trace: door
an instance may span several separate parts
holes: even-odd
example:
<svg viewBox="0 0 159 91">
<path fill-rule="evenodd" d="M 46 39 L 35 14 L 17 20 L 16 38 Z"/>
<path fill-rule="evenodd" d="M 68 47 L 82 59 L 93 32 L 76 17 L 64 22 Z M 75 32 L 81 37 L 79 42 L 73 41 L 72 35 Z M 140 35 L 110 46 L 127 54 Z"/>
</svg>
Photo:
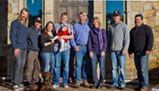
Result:
<svg viewBox="0 0 159 91">
<path fill-rule="evenodd" d="M 37 17 L 42 17 L 42 0 L 26 0 L 26 6 L 29 12 L 29 26 L 32 26 L 34 22 L 34 19 Z"/>
</svg>

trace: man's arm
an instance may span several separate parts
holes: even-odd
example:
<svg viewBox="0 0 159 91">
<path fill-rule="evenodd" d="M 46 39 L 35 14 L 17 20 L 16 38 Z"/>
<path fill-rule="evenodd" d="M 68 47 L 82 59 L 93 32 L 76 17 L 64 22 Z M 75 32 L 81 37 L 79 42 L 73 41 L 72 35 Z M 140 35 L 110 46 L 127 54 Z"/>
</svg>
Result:
<svg viewBox="0 0 159 91">
<path fill-rule="evenodd" d="M 16 41 L 17 37 L 16 35 L 17 33 L 17 28 L 18 26 L 16 22 L 12 22 L 11 25 L 10 33 L 10 37 L 11 45 L 12 45 L 14 49 L 18 48 L 18 45 L 16 43 L 17 39 Z"/>
<path fill-rule="evenodd" d="M 147 27 L 147 29 L 145 30 L 147 30 L 146 34 L 147 44 L 147 51 L 151 51 L 153 46 L 153 42 L 154 38 L 153 40 L 153 35 L 151 27 Z"/>
</svg>

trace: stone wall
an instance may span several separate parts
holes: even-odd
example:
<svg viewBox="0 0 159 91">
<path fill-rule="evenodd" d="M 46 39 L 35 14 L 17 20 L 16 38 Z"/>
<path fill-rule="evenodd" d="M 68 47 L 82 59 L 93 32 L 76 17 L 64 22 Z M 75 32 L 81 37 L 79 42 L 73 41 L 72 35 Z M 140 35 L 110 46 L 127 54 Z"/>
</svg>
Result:
<svg viewBox="0 0 159 91">
<path fill-rule="evenodd" d="M 154 45 L 152 53 L 150 56 L 149 66 L 150 78 L 158 78 L 159 75 L 156 74 L 159 74 L 159 2 L 157 1 L 146 1 L 148 2 L 144 1 L 128 1 L 127 4 L 127 12 L 128 16 L 127 14 L 128 25 L 130 29 L 134 26 L 134 18 L 135 14 L 141 13 L 142 15 L 143 13 L 144 18 L 144 22 L 152 27 L 154 36 Z M 135 70 L 134 69 L 134 62 L 133 64 L 132 59 L 129 59 L 127 62 L 127 75 L 131 75 L 135 72 L 137 71 Z"/>
<path fill-rule="evenodd" d="M 7 2 L 7 11 L 6 9 L 7 13 L 5 16 L 7 17 L 7 24 L 5 24 L 7 27 L 6 38 L 7 42 L 5 43 L 6 45 L 6 51 L 4 51 L 8 53 L 6 54 L 7 60 L 6 59 L 7 64 L 6 68 L 7 67 L 6 69 L 8 71 L 6 71 L 8 76 L 12 76 L 13 75 L 12 71 L 13 72 L 14 56 L 13 58 L 13 50 L 10 45 L 9 34 L 10 36 L 10 26 L 12 21 L 16 19 L 17 19 L 19 13 L 22 8 L 26 6 L 24 6 L 24 1 L 26 0 L 3 0 Z"/>
</svg>

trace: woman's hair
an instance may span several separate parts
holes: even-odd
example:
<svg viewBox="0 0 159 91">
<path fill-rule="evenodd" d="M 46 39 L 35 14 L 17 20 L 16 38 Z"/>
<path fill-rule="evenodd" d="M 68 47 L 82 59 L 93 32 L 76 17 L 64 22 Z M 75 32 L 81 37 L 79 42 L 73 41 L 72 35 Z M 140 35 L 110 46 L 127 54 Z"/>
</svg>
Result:
<svg viewBox="0 0 159 91">
<path fill-rule="evenodd" d="M 101 25 L 101 23 L 99 18 L 98 17 L 94 17 L 92 21 L 91 26 L 94 27 L 93 23 L 96 19 L 98 22 L 100 27 Z"/>
<path fill-rule="evenodd" d="M 20 11 L 19 17 L 18 15 L 18 20 L 21 20 L 21 16 L 23 12 L 24 11 L 28 13 L 28 16 L 25 22 L 23 23 L 27 26 L 28 26 L 29 20 L 29 13 L 28 9 L 24 8 Z"/>
<path fill-rule="evenodd" d="M 53 27 L 52 32 L 54 35 L 55 31 L 55 27 L 53 22 L 52 21 L 48 21 L 43 31 L 44 34 L 47 35 L 48 35 L 48 29 L 47 28 L 49 24 L 52 24 Z"/>
</svg>

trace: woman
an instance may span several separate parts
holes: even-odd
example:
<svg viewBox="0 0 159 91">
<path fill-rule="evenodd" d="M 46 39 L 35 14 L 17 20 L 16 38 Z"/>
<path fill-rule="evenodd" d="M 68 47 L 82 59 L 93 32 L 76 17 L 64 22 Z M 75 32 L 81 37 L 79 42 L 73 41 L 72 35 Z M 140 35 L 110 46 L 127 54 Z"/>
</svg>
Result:
<svg viewBox="0 0 159 91">
<path fill-rule="evenodd" d="M 55 31 L 53 22 L 49 21 L 46 25 L 42 34 L 41 35 L 41 41 L 40 39 L 41 43 L 41 48 L 42 46 L 41 51 L 41 56 L 43 63 L 44 69 L 43 67 L 44 71 L 45 72 L 49 72 L 53 74 L 54 66 L 54 51 L 53 44 L 54 46 L 54 41 L 52 40 L 54 36 L 53 33 L 54 35 L 54 29 Z"/>
<path fill-rule="evenodd" d="M 93 88 L 100 88 L 98 87 L 102 88 L 104 79 L 105 77 L 105 53 L 107 45 L 107 40 L 106 33 L 105 29 L 101 28 L 101 24 L 98 18 L 99 17 L 95 17 L 92 22 L 93 27 L 91 28 L 89 37 L 88 44 L 89 54 L 91 58 L 92 67 L 93 73 L 92 71 L 93 81 Z M 97 64 L 99 61 L 100 71 L 100 79 L 97 78 Z"/>
</svg>

